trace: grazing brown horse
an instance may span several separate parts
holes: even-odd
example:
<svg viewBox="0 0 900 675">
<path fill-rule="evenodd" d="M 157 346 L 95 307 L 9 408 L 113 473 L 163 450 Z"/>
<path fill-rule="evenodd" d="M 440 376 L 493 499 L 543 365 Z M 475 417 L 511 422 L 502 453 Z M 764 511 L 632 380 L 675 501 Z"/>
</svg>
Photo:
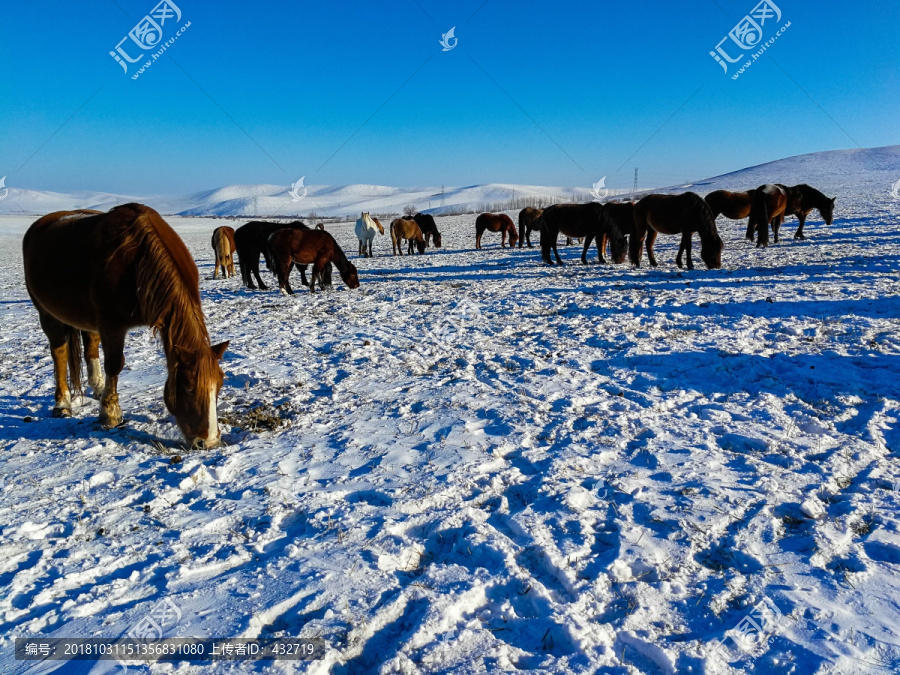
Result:
<svg viewBox="0 0 900 675">
<path fill-rule="evenodd" d="M 235 235 L 236 248 L 244 286 L 250 289 L 255 289 L 252 276 L 255 276 L 260 289 L 267 289 L 260 276 L 259 271 L 260 256 L 262 255 L 269 270 L 275 272 L 268 249 L 268 241 L 270 236 L 279 229 L 295 229 L 307 231 L 309 227 L 300 221 L 284 223 L 259 221 L 250 221 L 236 230 Z M 332 279 L 331 265 L 328 265 L 324 273 L 325 285 L 330 286 Z M 307 285 L 306 266 L 300 266 L 302 284 Z"/>
<path fill-rule="evenodd" d="M 539 231 L 539 226 L 536 222 L 543 212 L 543 209 L 539 209 L 531 207 L 526 207 L 520 211 L 518 218 L 519 234 L 518 246 L 522 247 L 524 241 L 529 248 L 533 248 L 531 237 L 532 231 Z"/>
<path fill-rule="evenodd" d="M 628 201 L 626 202 L 607 202 L 604 206 L 605 213 L 623 236 L 633 235 L 634 231 L 634 221 L 633 217 L 634 207 L 634 202 Z M 609 235 L 603 232 L 599 245 L 600 253 L 606 253 L 609 240 Z M 627 252 L 627 248 L 625 253 L 620 254 L 620 259 L 615 259 L 614 262 L 619 263 L 623 263 Z M 610 249 L 610 254 L 615 258 L 615 254 Z M 590 242 L 586 240 L 585 242 L 588 246 Z"/>
<path fill-rule="evenodd" d="M 601 243 L 605 238 L 609 238 L 613 258 L 616 263 L 624 262 L 627 251 L 627 240 L 616 224 L 610 219 L 605 206 L 595 202 L 583 204 L 560 204 L 551 206 L 544 210 L 537 223 L 540 228 L 542 257 L 545 263 L 552 265 L 551 252 L 555 254 L 557 264 L 564 265 L 557 251 L 557 240 L 560 233 L 570 237 L 584 237 L 584 242 L 581 260 L 583 264 L 587 264 L 587 252 L 592 241 L 597 240 L 598 262 L 605 263 Z"/>
<path fill-rule="evenodd" d="M 429 214 L 417 213 L 413 218 L 420 228 L 427 244 L 433 241 L 435 248 L 441 248 L 441 235 L 437 228 L 436 223 L 432 215 Z"/>
<path fill-rule="evenodd" d="M 219 364 L 228 342 L 211 346 L 200 301 L 198 269 L 182 240 L 154 210 L 141 204 L 125 204 L 104 213 L 87 210 L 50 213 L 33 223 L 23 239 L 24 274 L 27 289 L 50 343 L 56 382 L 54 416 L 71 415 L 71 390 L 80 394 L 82 349 L 87 359 L 89 384 L 95 397 L 100 397 L 100 424 L 107 428 L 118 426 L 123 420 L 117 392 L 118 377 L 124 366 L 124 344 L 128 329 L 150 325 L 161 337 L 168 371 L 163 400 L 189 443 L 211 447 L 220 441 L 215 404 L 224 379 Z M 105 375 L 101 372 L 98 347 L 102 341 Z"/>
<path fill-rule="evenodd" d="M 682 238 L 676 262 L 682 268 L 682 254 L 687 253 L 686 265 L 688 269 L 693 269 L 692 254 L 692 234 L 697 231 L 701 240 L 701 257 L 709 269 L 717 269 L 721 267 L 721 258 L 723 243 L 717 231 L 715 220 L 707 203 L 696 193 L 689 192 L 678 195 L 651 194 L 641 199 L 634 207 L 634 233 L 630 242 L 630 255 L 632 264 L 640 266 L 641 251 L 645 238 L 648 258 L 654 268 L 657 264 L 653 251 L 653 245 L 658 234 L 680 234 Z"/>
<path fill-rule="evenodd" d="M 325 231 L 325 227 L 323 222 L 317 223 L 314 229 L 321 231 Z"/>
<path fill-rule="evenodd" d="M 283 293 L 294 294 L 289 282 L 289 276 L 292 263 L 303 265 L 313 264 L 309 287 L 312 293 L 318 279 L 321 288 L 321 275 L 327 264 L 332 262 L 337 267 L 344 282 L 349 288 L 354 289 L 359 287 L 358 273 L 356 268 L 348 259 L 331 234 L 324 231 L 291 229 L 281 229 L 271 235 L 268 244 L 273 260 L 273 265 L 278 277 L 279 287 Z"/>
<path fill-rule="evenodd" d="M 228 278 L 235 275 L 233 256 L 236 250 L 236 247 L 234 238 L 235 230 L 228 226 L 222 226 L 215 229 L 212 236 L 212 246 L 215 256 L 214 279 L 218 278 L 219 269 L 222 269 L 223 278 Z"/>
<path fill-rule="evenodd" d="M 482 236 L 485 231 L 498 232 L 502 233 L 501 249 L 506 246 L 507 233 L 509 235 L 510 247 L 514 247 L 519 238 L 514 223 L 508 215 L 502 214 L 483 213 L 476 218 L 476 249 L 481 249 L 481 242 Z"/>
<path fill-rule="evenodd" d="M 397 218 L 393 220 L 390 226 L 393 254 L 398 255 L 402 257 L 402 240 L 408 240 L 408 254 L 412 256 L 414 244 L 417 247 L 420 254 L 424 254 L 427 246 L 424 236 L 418 224 L 412 219 Z"/>
</svg>

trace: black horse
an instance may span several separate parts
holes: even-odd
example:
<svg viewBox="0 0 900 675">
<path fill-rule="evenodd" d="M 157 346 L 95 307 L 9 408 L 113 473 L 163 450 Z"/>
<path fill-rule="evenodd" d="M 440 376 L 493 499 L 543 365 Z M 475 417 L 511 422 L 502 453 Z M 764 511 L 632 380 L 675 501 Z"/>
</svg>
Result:
<svg viewBox="0 0 900 675">
<path fill-rule="evenodd" d="M 427 246 L 432 239 L 436 248 L 441 248 L 441 235 L 438 230 L 433 216 L 429 214 L 418 213 L 412 217 L 418 225 L 423 234 Z"/>
<path fill-rule="evenodd" d="M 603 204 L 592 202 L 585 204 L 560 204 L 551 206 L 544 210 L 537 222 L 540 228 L 540 243 L 544 262 L 552 265 L 551 250 L 555 255 L 557 264 L 564 265 L 557 251 L 557 240 L 560 233 L 573 238 L 584 238 L 584 246 L 581 258 L 582 264 L 587 264 L 587 252 L 592 240 L 597 240 L 598 262 L 605 263 L 601 242 L 609 241 L 613 261 L 618 264 L 624 262 L 629 248 L 625 234 L 610 216 Z"/>
<path fill-rule="evenodd" d="M 272 257 L 268 247 L 269 237 L 277 230 L 286 229 L 310 230 L 310 228 L 300 221 L 284 223 L 259 221 L 251 221 L 242 226 L 235 231 L 235 242 L 243 283 L 248 289 L 255 289 L 252 274 L 261 289 L 267 289 L 259 274 L 259 266 L 260 254 L 264 258 L 268 269 L 274 273 L 276 272 Z M 332 266 L 330 262 L 323 271 L 324 285 L 332 286 Z M 306 266 L 293 264 L 300 269 L 302 284 L 309 286 L 306 274 Z"/>
</svg>

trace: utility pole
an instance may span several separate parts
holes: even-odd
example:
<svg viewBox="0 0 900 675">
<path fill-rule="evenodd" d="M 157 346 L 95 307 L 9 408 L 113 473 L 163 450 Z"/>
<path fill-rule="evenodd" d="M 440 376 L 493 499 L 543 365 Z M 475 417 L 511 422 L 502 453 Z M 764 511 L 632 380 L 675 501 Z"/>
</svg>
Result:
<svg viewBox="0 0 900 675">
<path fill-rule="evenodd" d="M 635 166 L 634 177 L 632 196 L 632 200 L 633 199 L 635 194 L 636 194 L 638 187 L 638 168 L 636 167 Z"/>
<path fill-rule="evenodd" d="M 442 185 L 441 194 L 441 207 L 444 207 L 445 203 L 445 197 L 444 199 L 445 191 L 444 185 Z"/>
</svg>

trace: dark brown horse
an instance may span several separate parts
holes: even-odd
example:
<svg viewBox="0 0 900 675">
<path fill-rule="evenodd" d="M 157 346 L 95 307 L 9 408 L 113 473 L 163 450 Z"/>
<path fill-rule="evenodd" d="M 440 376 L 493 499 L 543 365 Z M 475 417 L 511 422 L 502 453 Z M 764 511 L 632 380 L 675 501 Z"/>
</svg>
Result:
<svg viewBox="0 0 900 675">
<path fill-rule="evenodd" d="M 792 215 L 798 216 L 799 225 L 793 239 L 805 240 L 806 238 L 803 231 L 806 219 L 812 210 L 818 210 L 826 225 L 830 226 L 833 222 L 836 198 L 829 198 L 818 190 L 806 184 L 800 184 L 789 188 L 789 201 L 784 213 L 785 217 Z"/>
<path fill-rule="evenodd" d="M 642 247 L 645 240 L 649 262 L 653 266 L 658 266 L 652 249 L 658 233 L 669 234 L 680 234 L 682 238 L 676 262 L 682 268 L 682 254 L 687 253 L 687 269 L 693 269 L 692 254 L 692 234 L 697 231 L 701 240 L 701 257 L 709 269 L 717 269 L 721 267 L 721 258 L 723 243 L 717 231 L 715 220 L 707 203 L 696 193 L 688 192 L 678 195 L 651 194 L 641 199 L 634 207 L 634 233 L 630 242 L 630 255 L 632 264 L 639 267 Z"/>
<path fill-rule="evenodd" d="M 117 392 L 118 377 L 124 366 L 124 342 L 129 329 L 150 325 L 161 337 L 168 371 L 163 400 L 190 444 L 213 446 L 220 441 L 215 404 L 224 379 L 218 363 L 229 343 L 211 345 L 201 306 L 198 269 L 182 240 L 153 209 L 139 204 L 125 204 L 105 213 L 94 211 L 53 212 L 33 223 L 23 239 L 24 274 L 27 289 L 50 343 L 56 383 L 54 417 L 71 415 L 71 391 L 81 393 L 81 354 L 87 357 L 89 385 L 95 398 L 100 398 L 100 422 L 106 429 L 123 423 Z M 102 342 L 105 364 L 101 373 L 98 346 Z"/>
<path fill-rule="evenodd" d="M 429 214 L 417 213 L 413 218 L 420 228 L 427 244 L 433 241 L 435 248 L 441 248 L 441 235 L 437 228 L 436 223 L 432 215 Z"/>
<path fill-rule="evenodd" d="M 604 210 L 606 214 L 615 226 L 623 236 L 629 236 L 634 234 L 634 222 L 633 218 L 634 206 L 634 202 L 628 201 L 626 202 L 608 202 L 604 204 Z M 599 249 L 602 254 L 606 253 L 609 240 L 609 234 L 603 233 L 599 245 Z M 625 254 L 620 254 L 620 258 L 613 261 L 619 263 L 624 262 Z M 614 253 L 610 249 L 610 255 L 616 257 Z M 588 247 L 590 242 L 586 240 L 585 243 Z"/>
<path fill-rule="evenodd" d="M 248 289 L 255 289 L 252 276 L 255 276 L 260 289 L 267 289 L 260 276 L 259 271 L 260 256 L 262 255 L 269 270 L 275 273 L 276 271 L 271 260 L 268 249 L 268 241 L 270 236 L 279 229 L 296 229 L 306 231 L 310 228 L 300 221 L 286 223 L 258 221 L 250 221 L 236 230 L 235 235 L 236 248 L 239 260 L 243 283 Z M 325 285 L 331 286 L 332 277 L 331 268 L 329 264 L 324 273 Z M 304 285 L 308 285 L 305 266 L 300 266 L 301 280 Z"/>
<path fill-rule="evenodd" d="M 476 249 L 481 249 L 481 242 L 482 236 L 485 231 L 498 232 L 502 232 L 501 248 L 505 247 L 507 235 L 509 236 L 510 248 L 514 247 L 519 238 L 514 223 L 508 215 L 504 214 L 483 213 L 476 218 Z"/>
<path fill-rule="evenodd" d="M 234 237 L 235 230 L 228 226 L 220 226 L 214 230 L 212 237 L 212 246 L 215 256 L 214 279 L 218 278 L 219 269 L 221 268 L 223 277 L 228 278 L 235 274 L 233 257 L 236 249 Z"/>
<path fill-rule="evenodd" d="M 399 218 L 392 221 L 390 228 L 392 243 L 392 250 L 394 255 L 402 256 L 402 240 L 408 240 L 408 254 L 412 256 L 414 249 L 416 245 L 420 254 L 424 254 L 427 246 L 424 236 L 419 226 L 414 219 L 410 219 Z"/>
<path fill-rule="evenodd" d="M 534 231 L 539 231 L 539 225 L 535 223 L 544 210 L 531 207 L 526 207 L 520 211 L 518 218 L 519 234 L 518 246 L 522 247 L 524 241 L 529 248 L 533 248 L 530 234 Z"/>
<path fill-rule="evenodd" d="M 313 264 L 309 287 L 312 293 L 317 280 L 322 288 L 321 274 L 328 264 L 332 263 L 337 267 L 344 282 L 349 288 L 354 289 L 359 287 L 358 273 L 356 268 L 348 259 L 331 234 L 317 230 L 283 229 L 275 232 L 271 235 L 268 244 L 281 291 L 288 294 L 294 294 L 289 282 L 289 276 L 292 264 L 306 265 Z"/>
<path fill-rule="evenodd" d="M 624 262 L 627 251 L 627 241 L 624 234 L 610 218 L 604 205 L 596 202 L 584 204 L 560 204 L 551 206 L 544 210 L 537 222 L 540 228 L 542 257 L 545 263 L 552 265 L 551 252 L 555 254 L 557 264 L 564 265 L 557 249 L 557 240 L 560 233 L 573 238 L 584 237 L 584 242 L 581 260 L 583 264 L 587 264 L 587 252 L 592 241 L 597 241 L 598 262 L 606 263 L 602 249 L 602 242 L 608 237 L 614 262 L 619 263 Z"/>
</svg>

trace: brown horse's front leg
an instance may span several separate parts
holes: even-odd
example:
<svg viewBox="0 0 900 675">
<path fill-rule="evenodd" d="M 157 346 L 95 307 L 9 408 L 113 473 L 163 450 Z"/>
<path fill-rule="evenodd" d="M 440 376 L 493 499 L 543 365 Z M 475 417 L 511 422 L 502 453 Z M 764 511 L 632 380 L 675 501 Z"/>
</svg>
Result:
<svg viewBox="0 0 900 675">
<path fill-rule="evenodd" d="M 682 256 L 686 253 L 686 265 L 688 270 L 693 270 L 692 253 L 692 234 L 689 230 L 683 233 L 676 261 L 678 267 L 683 268 Z"/>
<path fill-rule="evenodd" d="M 799 225 L 798 229 L 795 234 L 794 237 L 795 240 L 807 240 L 803 232 L 806 216 L 802 213 L 798 214 Z"/>
<path fill-rule="evenodd" d="M 100 408 L 99 423 L 105 428 L 112 428 L 120 425 L 123 420 L 122 412 L 118 402 L 117 385 L 118 377 L 124 366 L 124 342 L 126 333 L 117 330 L 108 332 L 101 329 L 100 334 L 100 339 L 103 345 L 104 359 L 104 366 L 106 381 L 100 400 Z"/>
<path fill-rule="evenodd" d="M 750 242 L 754 242 L 755 228 L 752 216 L 748 220 L 748 224 L 746 232 L 746 240 Z"/>
<path fill-rule="evenodd" d="M 91 389 L 92 397 L 96 400 L 100 400 L 105 384 L 105 379 L 102 367 L 101 367 L 99 350 L 100 344 L 100 337 L 99 333 L 86 331 L 82 331 L 82 337 L 86 362 L 87 362 L 88 382 Z"/>
<path fill-rule="evenodd" d="M 476 230 L 476 249 L 481 249 L 481 246 L 482 230 Z"/>
<path fill-rule="evenodd" d="M 590 245 L 593 240 L 593 235 L 589 235 L 585 237 L 582 255 L 581 260 L 582 264 L 587 264 L 587 255 Z M 599 243 L 602 239 L 601 235 L 597 237 L 598 245 L 598 257 L 602 263 L 603 262 L 602 255 L 600 251 L 600 245 Z"/>
</svg>

